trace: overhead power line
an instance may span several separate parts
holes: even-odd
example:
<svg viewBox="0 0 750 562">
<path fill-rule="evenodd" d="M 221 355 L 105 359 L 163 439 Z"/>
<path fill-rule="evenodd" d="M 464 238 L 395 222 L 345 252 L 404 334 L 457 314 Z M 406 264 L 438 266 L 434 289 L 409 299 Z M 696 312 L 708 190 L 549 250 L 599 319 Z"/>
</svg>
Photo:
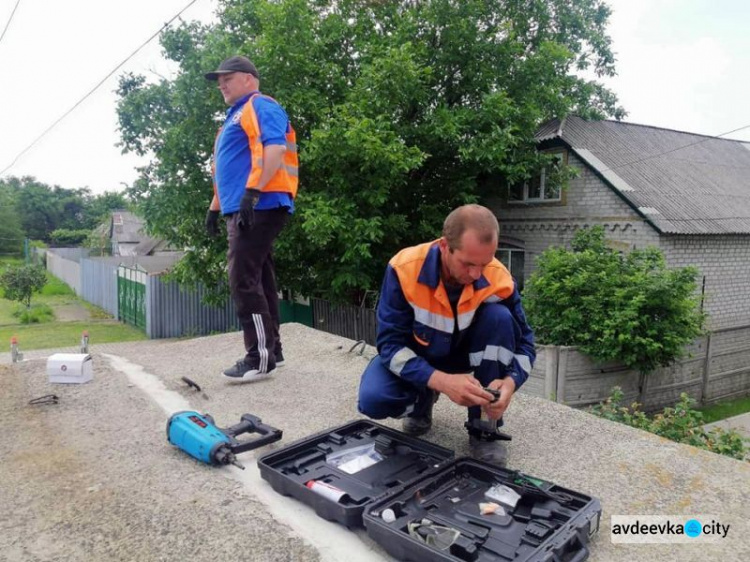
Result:
<svg viewBox="0 0 750 562">
<path fill-rule="evenodd" d="M 2 35 L 0 35 L 0 43 L 3 40 L 17 9 L 19 5 L 21 0 L 17 0 L 12 12 L 8 20 L 2 33 Z"/>
<path fill-rule="evenodd" d="M 29 145 L 16 155 L 12 162 L 0 172 L 0 177 L 13 167 L 22 156 L 32 148 L 45 136 L 64 119 L 105 83 L 109 78 L 131 59 L 150 42 L 161 34 L 173 21 L 179 17 L 198 0 L 192 0 L 174 16 L 167 21 L 160 29 L 151 36 L 113 69 L 69 109 L 64 113 L 31 142 Z"/>
</svg>

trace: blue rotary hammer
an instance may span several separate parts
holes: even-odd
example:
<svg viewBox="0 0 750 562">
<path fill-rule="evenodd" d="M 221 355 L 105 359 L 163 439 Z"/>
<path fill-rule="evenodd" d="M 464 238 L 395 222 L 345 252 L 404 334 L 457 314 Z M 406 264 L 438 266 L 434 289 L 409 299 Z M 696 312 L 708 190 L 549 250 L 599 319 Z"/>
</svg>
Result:
<svg viewBox="0 0 750 562">
<path fill-rule="evenodd" d="M 260 418 L 250 414 L 243 415 L 239 424 L 222 429 L 216 426 L 212 416 L 192 411 L 181 411 L 172 415 L 167 422 L 167 435 L 168 441 L 194 458 L 207 464 L 216 465 L 234 464 L 240 468 L 245 469 L 236 459 L 236 455 L 279 440 L 282 436 L 282 431 L 262 423 Z M 260 437 L 239 441 L 236 437 L 249 433 L 257 433 Z"/>
</svg>

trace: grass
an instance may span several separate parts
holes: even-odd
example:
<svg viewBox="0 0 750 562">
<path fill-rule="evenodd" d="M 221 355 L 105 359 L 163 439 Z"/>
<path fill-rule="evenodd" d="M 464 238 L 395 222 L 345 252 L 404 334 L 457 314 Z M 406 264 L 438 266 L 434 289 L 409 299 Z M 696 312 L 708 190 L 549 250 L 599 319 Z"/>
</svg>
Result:
<svg viewBox="0 0 750 562">
<path fill-rule="evenodd" d="M 31 307 L 48 306 L 53 310 L 58 306 L 77 303 L 81 304 L 89 310 L 93 319 L 111 319 L 110 315 L 98 308 L 77 298 L 74 293 L 67 294 L 53 293 L 51 295 L 37 294 L 33 294 L 31 301 Z M 21 307 L 25 306 L 16 301 L 12 301 L 2 298 L 2 291 L 0 288 L 0 327 L 10 325 L 20 324 L 18 317 L 14 313 Z"/>
<path fill-rule="evenodd" d="M 146 340 L 147 336 L 141 330 L 113 319 L 108 313 L 100 308 L 79 299 L 72 290 L 64 282 L 47 272 L 47 283 L 41 292 L 33 295 L 31 301 L 32 310 L 50 308 L 53 312 L 57 307 L 73 304 L 81 305 L 88 310 L 91 318 L 86 321 L 61 322 L 52 320 L 48 322 L 31 324 L 21 324 L 19 318 L 13 314 L 21 304 L 3 298 L 3 292 L 0 287 L 0 350 L 4 341 L 9 347 L 11 336 L 17 336 L 21 351 L 28 350 L 63 347 L 74 347 L 79 344 L 84 330 L 88 331 L 91 345 L 128 341 Z M 23 265 L 23 260 L 0 259 L 0 270 L 9 265 Z"/>
<path fill-rule="evenodd" d="M 53 310 L 49 305 L 36 303 L 32 305 L 28 309 L 23 305 L 19 303 L 14 311 L 14 315 L 21 324 L 42 323 L 53 321 L 55 316 Z"/>
<path fill-rule="evenodd" d="M 75 296 L 74 291 L 66 284 L 61 280 L 47 272 L 47 281 L 40 294 L 42 296 Z"/>
<path fill-rule="evenodd" d="M 83 330 L 88 330 L 90 344 L 94 346 L 98 344 L 118 342 L 143 340 L 147 339 L 145 333 L 135 327 L 115 321 L 100 322 L 56 322 L 41 324 L 6 326 L 0 326 L 0 342 L 6 342 L 9 348 L 11 336 L 17 336 L 21 351 L 39 349 L 77 346 L 80 342 Z"/>
<path fill-rule="evenodd" d="M 750 412 L 750 396 L 719 403 L 702 408 L 699 411 L 703 414 L 705 423 L 709 423 L 745 413 Z"/>
</svg>

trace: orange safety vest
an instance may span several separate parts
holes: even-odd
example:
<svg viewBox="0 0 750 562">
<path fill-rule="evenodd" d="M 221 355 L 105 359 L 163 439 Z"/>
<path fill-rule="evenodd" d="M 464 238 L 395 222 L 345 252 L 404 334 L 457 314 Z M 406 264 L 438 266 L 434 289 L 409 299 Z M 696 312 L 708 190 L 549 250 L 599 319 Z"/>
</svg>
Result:
<svg viewBox="0 0 750 562">
<path fill-rule="evenodd" d="M 499 302 L 508 298 L 514 293 L 515 288 L 513 279 L 507 269 L 495 258 L 485 267 L 480 278 L 473 283 L 464 286 L 457 308 L 458 317 L 454 317 L 447 293 L 440 277 L 439 254 L 436 241 L 404 249 L 392 258 L 389 264 L 396 274 L 405 299 L 414 311 L 414 340 L 424 346 L 432 339 L 431 334 L 435 330 L 448 336 L 453 335 L 455 323 L 460 333 L 469 328 L 479 307 L 484 303 Z"/>
<path fill-rule="evenodd" d="M 286 192 L 291 194 L 292 198 L 296 198 L 299 179 L 299 169 L 296 134 L 290 123 L 286 135 L 286 150 L 281 164 L 278 170 L 262 189 L 263 192 Z M 260 95 L 268 99 L 275 100 L 262 94 L 253 94 L 242 108 L 241 125 L 248 135 L 252 162 L 252 167 L 246 187 L 250 189 L 257 189 L 263 169 L 264 162 L 263 157 L 263 146 L 260 139 L 260 131 L 256 113 L 253 106 L 252 101 L 255 96 Z"/>
</svg>

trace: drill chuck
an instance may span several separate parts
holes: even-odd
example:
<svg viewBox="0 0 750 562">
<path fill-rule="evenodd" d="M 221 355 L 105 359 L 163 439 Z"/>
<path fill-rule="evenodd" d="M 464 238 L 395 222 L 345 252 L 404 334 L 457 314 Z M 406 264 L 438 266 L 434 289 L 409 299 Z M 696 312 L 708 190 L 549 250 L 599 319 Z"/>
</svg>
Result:
<svg viewBox="0 0 750 562">
<path fill-rule="evenodd" d="M 232 464 L 244 470 L 246 468 L 236 460 L 236 457 L 226 444 L 221 444 L 212 454 L 213 460 L 215 464 L 222 465 Z"/>
</svg>

